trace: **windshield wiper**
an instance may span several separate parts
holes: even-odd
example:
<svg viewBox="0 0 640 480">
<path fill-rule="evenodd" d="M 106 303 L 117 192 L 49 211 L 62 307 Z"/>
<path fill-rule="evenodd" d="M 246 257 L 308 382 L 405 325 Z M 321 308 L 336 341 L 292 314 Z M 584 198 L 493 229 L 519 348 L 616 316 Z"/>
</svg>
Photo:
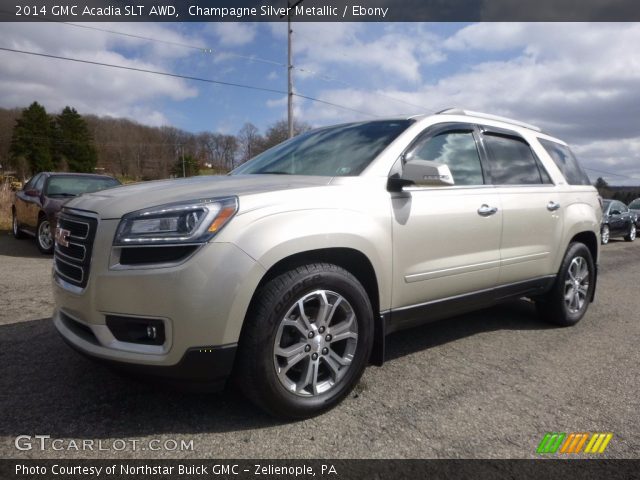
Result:
<svg viewBox="0 0 640 480">
<path fill-rule="evenodd" d="M 73 197 L 77 196 L 77 194 L 65 193 L 52 193 L 54 194 L 49 194 L 50 197 L 58 196 L 67 197 Z"/>
<path fill-rule="evenodd" d="M 262 172 L 257 172 L 255 173 L 262 174 L 268 174 L 285 175 L 291 175 L 291 173 L 290 172 L 280 171 L 260 171 Z"/>
</svg>

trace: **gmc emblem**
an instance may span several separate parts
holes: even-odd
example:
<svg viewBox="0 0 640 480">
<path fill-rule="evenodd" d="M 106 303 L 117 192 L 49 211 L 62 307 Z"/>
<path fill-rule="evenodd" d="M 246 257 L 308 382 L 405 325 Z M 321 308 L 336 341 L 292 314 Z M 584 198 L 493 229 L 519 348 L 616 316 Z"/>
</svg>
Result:
<svg viewBox="0 0 640 480">
<path fill-rule="evenodd" d="M 56 243 L 60 245 L 60 246 L 67 247 L 69 246 L 69 237 L 71 232 L 69 230 L 63 229 L 59 227 L 56 227 L 55 235 L 55 239 Z"/>
</svg>

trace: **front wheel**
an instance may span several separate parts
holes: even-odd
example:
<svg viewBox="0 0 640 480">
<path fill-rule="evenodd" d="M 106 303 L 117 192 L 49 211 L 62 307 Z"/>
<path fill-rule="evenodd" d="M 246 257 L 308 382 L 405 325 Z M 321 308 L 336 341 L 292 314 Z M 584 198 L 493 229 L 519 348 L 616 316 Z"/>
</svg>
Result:
<svg viewBox="0 0 640 480">
<path fill-rule="evenodd" d="M 632 222 L 627 236 L 623 237 L 627 241 L 632 242 L 636 239 L 637 231 L 636 226 L 634 222 Z"/>
<path fill-rule="evenodd" d="M 20 230 L 18 219 L 15 210 L 12 210 L 12 230 L 13 236 L 17 239 L 23 239 L 27 236 Z"/>
<path fill-rule="evenodd" d="M 314 416 L 334 406 L 347 396 L 361 376 L 368 361 L 373 343 L 373 312 L 367 293 L 355 277 L 347 271 L 335 265 L 322 263 L 305 265 L 291 270 L 271 280 L 258 291 L 246 320 L 239 347 L 236 380 L 249 399 L 272 415 L 283 418 L 298 419 Z"/>
<path fill-rule="evenodd" d="M 570 244 L 566 253 L 552 289 L 544 296 L 535 300 L 540 315 L 545 320 L 563 326 L 571 326 L 579 322 L 585 314 L 592 298 L 595 285 L 595 268 L 593 259 L 590 251 L 584 244 L 575 242 Z"/>
<path fill-rule="evenodd" d="M 53 234 L 52 233 L 50 223 L 45 217 L 40 217 L 37 227 L 37 232 L 36 239 L 38 248 L 42 254 L 50 254 L 53 252 L 54 244 Z"/>
<path fill-rule="evenodd" d="M 610 230 L 608 225 L 603 225 L 601 232 L 601 243 L 604 245 L 608 244 L 610 239 Z"/>
</svg>

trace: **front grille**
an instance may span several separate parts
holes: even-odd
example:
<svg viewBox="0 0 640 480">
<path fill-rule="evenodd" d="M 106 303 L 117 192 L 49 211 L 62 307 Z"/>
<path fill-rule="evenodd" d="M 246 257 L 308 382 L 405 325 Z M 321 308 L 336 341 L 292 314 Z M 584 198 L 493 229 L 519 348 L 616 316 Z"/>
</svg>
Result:
<svg viewBox="0 0 640 480">
<path fill-rule="evenodd" d="M 69 232 L 67 237 L 68 245 L 62 245 L 56 241 L 54 257 L 55 272 L 61 278 L 72 285 L 84 288 L 88 282 L 92 248 L 98 223 L 96 218 L 68 213 L 63 211 L 58 218 L 58 227 Z"/>
</svg>

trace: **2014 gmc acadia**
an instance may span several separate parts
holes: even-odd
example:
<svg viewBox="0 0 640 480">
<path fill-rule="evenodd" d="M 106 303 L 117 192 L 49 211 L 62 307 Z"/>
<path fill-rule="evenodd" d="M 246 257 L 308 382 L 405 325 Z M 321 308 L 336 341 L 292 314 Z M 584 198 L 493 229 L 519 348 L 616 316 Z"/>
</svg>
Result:
<svg viewBox="0 0 640 480">
<path fill-rule="evenodd" d="M 314 415 L 336 405 L 354 387 L 368 363 L 383 364 L 385 334 L 517 297 L 534 300 L 543 319 L 566 327 L 581 320 L 593 298 L 596 283 L 601 207 L 597 193 L 566 144 L 530 125 L 490 115 L 452 109 L 434 115 L 346 124 L 310 131 L 270 149 L 225 176 L 149 182 L 94 193 L 71 200 L 61 214 L 57 228 L 53 278 L 56 305 L 53 322 L 70 346 L 93 357 L 153 375 L 222 386 L 232 375 L 250 399 L 271 414 L 299 419 Z"/>
</svg>

